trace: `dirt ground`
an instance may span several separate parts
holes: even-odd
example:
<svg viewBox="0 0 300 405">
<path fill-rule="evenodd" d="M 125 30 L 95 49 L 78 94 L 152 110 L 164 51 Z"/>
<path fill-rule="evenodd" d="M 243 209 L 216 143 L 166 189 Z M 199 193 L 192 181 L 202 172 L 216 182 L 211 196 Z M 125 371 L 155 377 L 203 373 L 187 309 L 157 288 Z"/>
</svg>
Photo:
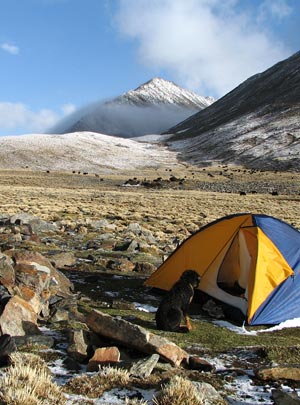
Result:
<svg viewBox="0 0 300 405">
<path fill-rule="evenodd" d="M 220 217 L 234 213 L 249 212 L 267 214 L 281 219 L 300 229 L 300 173 L 255 172 L 236 168 L 198 168 L 181 166 L 178 171 L 169 169 L 146 170 L 138 173 L 129 171 L 113 174 L 41 172 L 25 170 L 16 171 L 0 170 L 0 215 L 10 215 L 21 212 L 27 212 L 49 221 L 63 219 L 73 221 L 88 218 L 92 220 L 106 218 L 111 220 L 117 216 L 127 222 L 137 222 L 146 217 L 151 217 L 159 230 L 161 220 L 169 223 L 178 230 L 184 226 L 199 227 Z M 134 177 L 138 180 L 153 180 L 159 178 L 164 182 L 158 187 L 151 185 L 147 187 L 141 186 L 124 186 L 125 181 Z"/>
</svg>

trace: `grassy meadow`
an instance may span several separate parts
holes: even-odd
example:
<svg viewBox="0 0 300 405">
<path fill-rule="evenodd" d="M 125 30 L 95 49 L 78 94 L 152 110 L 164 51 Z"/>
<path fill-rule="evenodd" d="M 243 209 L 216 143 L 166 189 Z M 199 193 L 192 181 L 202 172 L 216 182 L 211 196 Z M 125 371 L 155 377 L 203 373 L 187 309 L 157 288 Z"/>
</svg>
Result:
<svg viewBox="0 0 300 405">
<path fill-rule="evenodd" d="M 299 205 L 300 199 L 300 173 L 257 172 L 232 170 L 223 171 L 221 167 L 204 169 L 184 166 L 177 170 L 172 169 L 143 170 L 143 172 L 133 172 L 94 174 L 47 172 L 37 172 L 26 170 L 14 171 L 0 170 L 0 202 L 2 215 L 11 215 L 21 212 L 27 212 L 48 221 L 57 220 L 81 221 L 87 218 L 92 220 L 106 218 L 110 220 L 116 217 L 126 222 L 138 222 L 147 216 L 152 218 L 151 227 L 159 231 L 161 226 L 165 227 L 169 224 L 168 232 L 176 235 L 185 229 L 192 230 L 197 228 L 225 215 L 243 212 L 261 213 L 277 217 L 300 229 Z M 159 178 L 168 180 L 171 176 L 185 181 L 181 184 L 176 181 L 169 181 L 162 187 L 121 187 L 130 178 L 153 180 Z M 274 190 L 280 190 L 277 195 L 271 195 Z M 245 189 L 251 191 L 241 195 Z"/>
</svg>

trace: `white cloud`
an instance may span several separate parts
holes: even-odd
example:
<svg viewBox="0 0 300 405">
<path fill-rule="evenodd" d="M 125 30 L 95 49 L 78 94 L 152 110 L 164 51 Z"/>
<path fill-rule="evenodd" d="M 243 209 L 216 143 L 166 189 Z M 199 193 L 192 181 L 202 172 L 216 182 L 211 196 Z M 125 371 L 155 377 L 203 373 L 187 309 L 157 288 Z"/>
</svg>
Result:
<svg viewBox="0 0 300 405">
<path fill-rule="evenodd" d="M 265 0 L 260 4 L 259 9 L 258 17 L 260 21 L 262 21 L 266 20 L 272 16 L 281 20 L 282 19 L 287 17 L 291 14 L 293 10 L 291 6 L 288 4 L 286 0 Z"/>
<path fill-rule="evenodd" d="M 64 104 L 61 108 L 62 111 L 64 116 L 67 115 L 71 114 L 76 111 L 76 106 L 74 104 L 68 103 L 66 104 Z"/>
<path fill-rule="evenodd" d="M 13 54 L 11 55 L 15 55 L 19 54 L 19 48 L 15 45 L 7 43 L 2 43 L 1 45 L 1 49 L 8 53 Z"/>
<path fill-rule="evenodd" d="M 30 132 L 40 133 L 55 125 L 59 120 L 70 112 L 72 107 L 72 111 L 74 111 L 74 106 L 70 104 L 65 105 L 61 108 L 63 112 L 60 114 L 50 109 L 42 109 L 38 111 L 34 111 L 23 103 L 0 102 L 0 128 L 3 135 L 7 131 L 10 133 L 32 133 Z"/>
<path fill-rule="evenodd" d="M 120 31 L 124 36 L 138 42 L 140 60 L 147 66 L 153 69 L 163 69 L 170 72 L 176 81 L 204 95 L 223 95 L 252 75 L 261 71 L 292 54 L 280 41 L 276 40 L 266 31 L 266 27 L 257 23 L 257 16 L 253 14 L 253 10 L 243 11 L 237 7 L 241 4 L 235 0 L 166 0 L 120 0 L 116 21 Z"/>
</svg>

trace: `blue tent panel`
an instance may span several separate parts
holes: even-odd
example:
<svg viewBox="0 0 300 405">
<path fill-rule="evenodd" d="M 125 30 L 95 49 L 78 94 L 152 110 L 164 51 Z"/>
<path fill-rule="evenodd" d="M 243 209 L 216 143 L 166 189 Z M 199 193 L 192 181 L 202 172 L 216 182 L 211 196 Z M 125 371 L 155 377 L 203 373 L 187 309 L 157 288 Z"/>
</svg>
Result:
<svg viewBox="0 0 300 405">
<path fill-rule="evenodd" d="M 261 229 L 270 239 L 275 245 L 284 257 L 289 265 L 294 271 L 299 273 L 300 267 L 300 233 L 294 228 L 288 224 L 278 219 L 264 215 L 254 215 L 254 219 L 256 223 Z"/>
<path fill-rule="evenodd" d="M 300 318 L 300 277 L 295 277 L 291 276 L 275 289 L 257 311 L 251 321 L 251 325 L 268 324 L 278 324 L 287 320 L 287 319 Z"/>
</svg>

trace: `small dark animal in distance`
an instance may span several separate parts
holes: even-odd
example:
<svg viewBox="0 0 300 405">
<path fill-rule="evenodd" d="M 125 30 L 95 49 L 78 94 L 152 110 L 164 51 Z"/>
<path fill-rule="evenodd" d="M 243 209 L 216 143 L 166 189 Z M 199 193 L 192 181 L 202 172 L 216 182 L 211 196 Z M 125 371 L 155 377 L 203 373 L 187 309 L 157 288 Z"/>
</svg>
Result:
<svg viewBox="0 0 300 405">
<path fill-rule="evenodd" d="M 200 280 L 199 274 L 193 270 L 185 270 L 180 278 L 166 294 L 162 300 L 159 306 L 155 316 L 157 328 L 164 331 L 183 332 L 191 331 L 192 327 L 188 314 L 189 307 L 194 295 L 194 289 L 198 287 Z M 181 326 L 182 321 L 184 321 L 185 326 Z"/>
</svg>

